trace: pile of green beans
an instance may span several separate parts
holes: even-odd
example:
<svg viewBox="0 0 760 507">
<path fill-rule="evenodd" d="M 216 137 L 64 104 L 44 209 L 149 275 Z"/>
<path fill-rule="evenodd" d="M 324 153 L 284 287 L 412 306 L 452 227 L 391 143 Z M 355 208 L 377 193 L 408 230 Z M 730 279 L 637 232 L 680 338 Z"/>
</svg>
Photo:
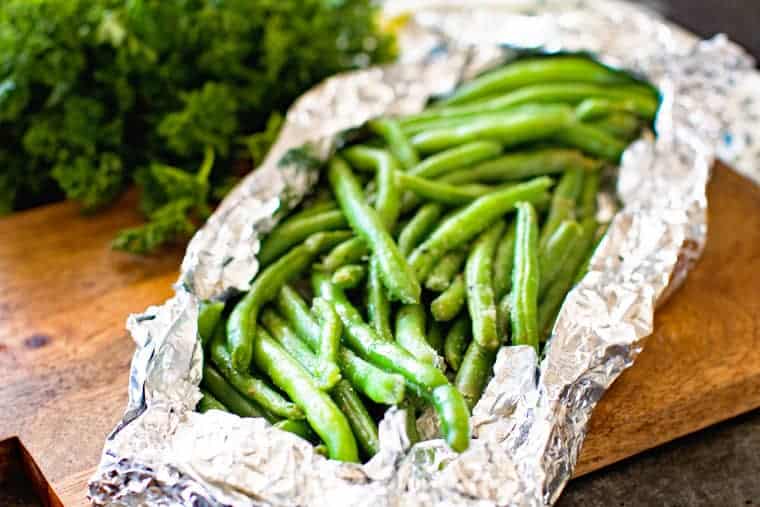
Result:
<svg viewBox="0 0 760 507">
<path fill-rule="evenodd" d="M 199 308 L 198 337 L 206 355 L 198 411 L 225 410 L 246 417 L 263 417 L 278 428 L 308 440 L 331 459 L 354 462 L 371 458 L 379 450 L 378 421 L 389 404 L 406 410 L 408 441 L 417 442 L 416 418 L 427 404 L 437 412 L 442 437 L 454 451 L 464 451 L 470 443 L 470 414 L 488 382 L 501 346 L 529 346 L 541 353 L 565 297 L 582 275 L 605 226 L 596 220 L 601 168 L 614 164 L 640 130 L 653 122 L 660 100 L 653 88 L 581 56 L 547 56 L 519 60 L 478 77 L 417 115 L 371 120 L 357 139 L 341 149 L 327 162 L 316 202 L 300 206 L 266 236 L 257 255 L 261 267 L 248 292 L 226 301 L 204 301 Z"/>
</svg>

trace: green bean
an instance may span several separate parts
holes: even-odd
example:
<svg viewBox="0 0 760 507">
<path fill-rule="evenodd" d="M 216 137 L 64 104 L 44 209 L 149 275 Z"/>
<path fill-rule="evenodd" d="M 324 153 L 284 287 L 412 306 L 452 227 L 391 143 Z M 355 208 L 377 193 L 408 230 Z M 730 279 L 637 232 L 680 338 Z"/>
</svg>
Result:
<svg viewBox="0 0 760 507">
<path fill-rule="evenodd" d="M 459 273 L 454 279 L 448 288 L 432 301 L 431 306 L 431 312 L 435 320 L 441 322 L 450 321 L 456 317 L 464 306 L 466 298 L 466 286 L 464 277 Z"/>
<path fill-rule="evenodd" d="M 320 441 L 311 428 L 305 421 L 301 420 L 284 419 L 277 422 L 273 425 L 275 428 L 295 434 L 303 439 L 313 443 Z"/>
<path fill-rule="evenodd" d="M 466 103 L 484 97 L 495 94 L 508 92 L 512 90 L 538 83 L 557 82 L 582 82 L 602 84 L 611 84 L 630 81 L 629 77 L 622 73 L 611 70 L 588 58 L 571 56 L 535 58 L 520 60 L 484 74 L 469 82 L 460 85 L 454 93 L 441 103 L 449 105 Z"/>
<path fill-rule="evenodd" d="M 415 148 L 422 152 L 430 153 L 461 145 L 477 140 L 490 140 L 499 142 L 507 146 L 511 146 L 527 142 L 545 139 L 561 131 L 573 122 L 574 114 L 572 109 L 566 106 L 558 105 L 549 105 L 539 108 L 532 108 L 528 110 L 518 110 L 490 118 L 475 118 L 469 123 L 456 127 L 422 132 L 414 136 L 411 141 Z"/>
<path fill-rule="evenodd" d="M 642 87 L 611 87 L 580 83 L 541 83 L 522 88 L 503 95 L 485 98 L 467 105 L 451 106 L 430 109 L 405 118 L 406 126 L 422 120 L 449 118 L 475 118 L 479 115 L 484 115 L 518 109 L 521 105 L 524 108 L 532 108 L 542 104 L 576 104 L 590 98 L 600 98 L 621 101 L 627 101 L 637 114 L 644 118 L 653 118 L 658 106 L 658 100 L 649 90 Z"/>
<path fill-rule="evenodd" d="M 418 196 L 429 201 L 452 205 L 466 204 L 481 196 L 493 192 L 496 188 L 488 186 L 472 184 L 468 185 L 458 186 L 422 178 L 405 173 L 397 172 L 396 176 L 400 186 L 414 193 Z"/>
<path fill-rule="evenodd" d="M 589 218 L 595 218 L 597 211 L 597 200 L 600 183 L 600 175 L 597 173 L 593 173 L 585 175 L 582 189 L 580 194 L 578 210 L 578 215 L 580 219 Z"/>
<path fill-rule="evenodd" d="M 428 343 L 425 334 L 426 329 L 425 324 L 425 308 L 420 304 L 402 305 L 399 309 L 396 316 L 396 332 L 395 334 L 396 342 L 408 352 L 421 361 L 430 364 L 437 365 L 439 361 L 438 355 Z"/>
<path fill-rule="evenodd" d="M 496 305 L 493 286 L 493 257 L 500 238 L 505 228 L 504 220 L 500 220 L 491 226 L 478 237 L 468 256 L 465 268 L 465 280 L 467 288 L 467 304 L 472 323 L 473 341 L 477 342 L 483 349 L 494 350 L 499 347 L 496 318 Z"/>
<path fill-rule="evenodd" d="M 419 157 L 415 149 L 410 143 L 396 121 L 386 118 L 382 118 L 368 122 L 369 129 L 381 136 L 386 142 L 390 150 L 399 161 L 404 169 L 408 170 L 419 163 Z"/>
<path fill-rule="evenodd" d="M 459 272 L 467 256 L 466 252 L 462 250 L 455 250 L 444 255 L 433 269 L 425 281 L 425 285 L 429 290 L 439 292 L 445 291 L 451 284 L 453 279 Z"/>
<path fill-rule="evenodd" d="M 589 122 L 593 126 L 615 137 L 625 140 L 631 140 L 637 136 L 641 128 L 641 124 L 638 118 L 632 114 L 619 112 L 615 112 L 603 118 Z"/>
<path fill-rule="evenodd" d="M 257 258 L 262 266 L 266 266 L 291 247 L 305 240 L 310 235 L 321 231 L 341 229 L 347 226 L 346 219 L 339 210 L 332 210 L 302 218 L 287 220 L 272 230 L 263 242 Z"/>
<path fill-rule="evenodd" d="M 272 414 L 264 410 L 254 402 L 244 397 L 228 383 L 220 373 L 210 365 L 206 364 L 203 368 L 202 382 L 201 385 L 204 389 L 223 404 L 231 412 L 242 417 L 261 417 L 273 424 L 278 418 Z"/>
<path fill-rule="evenodd" d="M 377 260 L 374 258 L 370 260 L 369 273 L 367 287 L 366 302 L 369 321 L 371 325 L 377 333 L 378 337 L 386 341 L 392 341 L 394 340 L 390 322 L 390 317 L 391 307 L 380 278 L 379 268 Z"/>
<path fill-rule="evenodd" d="M 331 185 L 341 207 L 355 233 L 366 241 L 378 262 L 381 278 L 388 291 L 390 298 L 399 300 L 404 303 L 418 303 L 420 296 L 421 288 L 411 268 L 401 254 L 376 211 L 367 205 L 364 201 L 362 191 L 348 166 L 341 159 L 335 158 L 329 164 L 328 174 Z"/>
<path fill-rule="evenodd" d="M 539 240 L 540 247 L 544 249 L 549 238 L 556 230 L 563 221 L 575 218 L 576 205 L 583 189 L 584 173 L 576 169 L 565 172 L 559 181 L 554 191 L 548 215 L 541 230 Z"/>
<path fill-rule="evenodd" d="M 341 381 L 336 387 L 332 394 L 333 400 L 347 418 L 357 442 L 362 451 L 364 457 L 368 459 L 375 455 L 379 449 L 379 438 L 377 426 L 361 400 L 348 381 Z"/>
<path fill-rule="evenodd" d="M 539 280 L 538 245 L 538 226 L 536 213 L 530 203 L 522 202 L 517 205 L 515 245 L 515 260 L 513 272 L 511 312 L 512 334 L 512 344 L 517 345 L 529 345 L 534 347 L 538 354 L 539 340 L 537 305 Z"/>
<path fill-rule="evenodd" d="M 320 344 L 318 356 L 321 362 L 336 364 L 338 353 L 340 346 L 342 331 L 342 323 L 331 303 L 321 298 L 315 298 L 312 303 L 313 311 L 317 316 L 321 326 L 320 337 Z"/>
<path fill-rule="evenodd" d="M 498 244 L 496 250 L 493 263 L 493 275 L 494 295 L 497 300 L 501 299 L 511 288 L 511 279 L 514 260 L 515 224 L 513 221 L 508 228 L 506 234 L 503 235 Z"/>
<path fill-rule="evenodd" d="M 409 441 L 409 445 L 413 445 L 421 440 L 417 429 L 416 412 L 416 408 L 415 403 L 410 399 L 406 399 L 399 408 L 405 409 L 405 432 Z"/>
<path fill-rule="evenodd" d="M 260 327 L 254 342 L 253 359 L 256 367 L 267 374 L 277 386 L 287 393 L 305 413 L 307 421 L 328 447 L 330 458 L 342 461 L 358 462 L 357 445 L 348 422 L 343 414 L 327 394 L 319 390 L 308 373 L 275 341 Z"/>
<path fill-rule="evenodd" d="M 444 347 L 444 342 L 443 329 L 441 323 L 433 319 L 430 318 L 426 336 L 428 344 L 441 356 L 443 355 Z"/>
<path fill-rule="evenodd" d="M 509 343 L 509 335 L 511 306 L 512 297 L 510 293 L 506 293 L 500 299 L 497 306 L 497 326 L 501 344 L 502 343 Z"/>
<path fill-rule="evenodd" d="M 548 239 L 544 247 L 539 249 L 539 266 L 540 280 L 538 293 L 540 298 L 543 296 L 561 270 L 567 259 L 571 256 L 576 244 L 582 233 L 582 228 L 575 220 L 565 220 L 560 225 Z"/>
<path fill-rule="evenodd" d="M 628 98 L 619 98 L 615 99 L 594 97 L 583 100 L 576 107 L 576 117 L 580 120 L 584 122 L 605 117 L 613 113 L 620 112 L 634 114 L 641 114 L 642 112 L 638 106 L 637 102 Z M 653 114 L 642 117 L 646 120 L 651 121 L 654 116 L 654 111 L 646 111 Z"/>
<path fill-rule="evenodd" d="M 582 223 L 582 233 L 575 246 L 553 283 L 544 296 L 538 311 L 538 324 L 544 340 L 550 331 L 555 319 L 566 296 L 572 287 L 578 271 L 582 262 L 585 258 L 589 249 L 593 245 L 598 223 L 593 219 L 585 219 Z"/>
<path fill-rule="evenodd" d="M 500 144 L 492 141 L 475 141 L 470 143 L 465 144 L 441 152 L 427 158 L 413 168 L 409 170 L 409 174 L 424 178 L 433 178 L 457 169 L 465 169 L 471 165 L 494 157 L 500 153 L 502 148 Z"/>
<path fill-rule="evenodd" d="M 520 201 L 536 201 L 542 199 L 546 190 L 552 185 L 552 179 L 545 177 L 540 177 L 479 198 L 460 210 L 444 221 L 433 231 L 429 237 L 412 252 L 409 259 L 412 268 L 420 279 L 425 279 L 430 273 L 434 265 L 445 253 L 465 244 L 472 238 L 484 230 L 497 219 L 514 208 L 515 204 Z"/>
<path fill-rule="evenodd" d="M 314 377 L 319 388 L 324 391 L 329 391 L 341 380 L 341 374 L 335 362 L 321 361 L 279 314 L 270 308 L 265 308 L 262 312 L 261 319 L 264 326 L 280 345 Z"/>
<path fill-rule="evenodd" d="M 198 319 L 198 335 L 204 347 L 212 338 L 214 331 L 221 317 L 225 304 L 221 301 L 203 301 L 200 305 Z"/>
<path fill-rule="evenodd" d="M 384 369 L 401 374 L 406 380 L 408 386 L 432 403 L 437 410 L 445 440 L 456 451 L 460 452 L 468 447 L 470 436 L 467 409 L 463 399 L 452 387 L 443 373 L 435 367 L 418 360 L 395 343 L 382 341 L 368 325 L 363 322 L 359 313 L 349 302 L 342 290 L 334 286 L 324 274 L 315 271 L 311 276 L 315 293 L 333 302 L 345 328 L 344 340 L 363 357 Z"/>
<path fill-rule="evenodd" d="M 400 375 L 386 372 L 363 360 L 349 349 L 341 346 L 338 357 L 338 364 L 345 377 L 353 386 L 375 402 L 392 405 L 399 403 L 405 396 L 404 379 Z M 294 289 L 286 285 L 282 290 L 276 301 L 278 308 L 291 324 L 300 338 L 314 350 L 318 350 L 319 344 L 320 327 L 309 311 L 305 303 Z"/>
<path fill-rule="evenodd" d="M 197 409 L 200 413 L 204 413 L 210 410 L 218 410 L 226 412 L 230 411 L 219 401 L 214 397 L 208 391 L 201 389 L 202 398 L 197 405 Z"/>
<path fill-rule="evenodd" d="M 343 154 L 350 163 L 355 166 L 370 167 L 375 168 L 377 181 L 377 191 L 375 199 L 375 208 L 382 221 L 390 231 L 399 216 L 401 205 L 396 180 L 396 173 L 398 169 L 398 164 L 393 156 L 384 150 L 357 145 L 344 150 Z"/>
<path fill-rule="evenodd" d="M 458 371 L 461 365 L 469 339 L 468 332 L 470 328 L 470 321 L 467 315 L 460 315 L 452 326 L 446 336 L 444 344 L 444 354 L 447 362 L 453 371 Z"/>
<path fill-rule="evenodd" d="M 303 209 L 287 217 L 287 221 L 299 221 L 303 219 L 329 211 L 333 211 L 337 209 L 337 203 L 330 197 L 325 200 L 317 200 L 308 204 L 306 203 L 302 203 Z"/>
<path fill-rule="evenodd" d="M 398 244 L 400 252 L 407 257 L 411 252 L 430 231 L 433 228 L 443 212 L 443 206 L 436 203 L 428 203 L 421 207 L 410 221 L 401 231 L 398 238 Z"/>
<path fill-rule="evenodd" d="M 321 456 L 328 457 L 328 450 L 325 444 L 320 444 L 315 446 L 314 447 L 314 453 Z"/>
<path fill-rule="evenodd" d="M 258 313 L 262 305 L 272 300 L 279 292 L 281 287 L 291 279 L 297 276 L 310 265 L 316 256 L 323 251 L 346 239 L 351 234 L 341 231 L 315 233 L 298 246 L 259 273 L 255 278 L 248 293 L 236 304 L 227 322 L 227 338 L 233 365 L 239 371 L 245 372 L 249 369 L 252 353 L 252 344 L 257 324 Z"/>
<path fill-rule="evenodd" d="M 321 268 L 329 272 L 334 272 L 339 268 L 346 265 L 358 263 L 369 254 L 369 248 L 364 240 L 357 237 L 353 237 L 337 245 L 321 260 Z"/>
<path fill-rule="evenodd" d="M 591 125 L 575 122 L 567 124 L 565 128 L 556 132 L 555 139 L 559 142 L 571 147 L 577 148 L 593 156 L 601 158 L 615 163 L 619 162 L 623 152 L 626 147 L 625 143 L 610 135 L 605 131 Z"/>
<path fill-rule="evenodd" d="M 293 419 L 301 419 L 305 416 L 299 407 L 284 398 L 276 391 L 271 388 L 262 380 L 248 373 L 239 372 L 233 368 L 231 358 L 225 343 L 224 330 L 221 326 L 209 345 L 210 358 L 223 377 L 239 392 L 244 396 L 250 399 L 266 410 L 278 416 Z"/>
<path fill-rule="evenodd" d="M 487 349 L 482 347 L 473 339 L 467 348 L 456 376 L 455 386 L 461 392 L 465 399 L 469 408 L 472 409 L 480 398 L 490 377 L 497 353 L 497 349 Z"/>
<path fill-rule="evenodd" d="M 349 264 L 339 267 L 332 275 L 332 282 L 344 289 L 349 289 L 357 287 L 365 278 L 367 269 L 363 264 Z"/>
<path fill-rule="evenodd" d="M 441 180 L 451 184 L 462 184 L 474 182 L 497 182 L 512 181 L 532 177 L 563 172 L 572 169 L 581 169 L 587 172 L 595 172 L 600 166 L 599 162 L 584 156 L 580 151 L 562 148 L 545 148 L 507 154 L 495 159 L 487 161 L 465 170 L 453 172 L 443 176 Z"/>
</svg>

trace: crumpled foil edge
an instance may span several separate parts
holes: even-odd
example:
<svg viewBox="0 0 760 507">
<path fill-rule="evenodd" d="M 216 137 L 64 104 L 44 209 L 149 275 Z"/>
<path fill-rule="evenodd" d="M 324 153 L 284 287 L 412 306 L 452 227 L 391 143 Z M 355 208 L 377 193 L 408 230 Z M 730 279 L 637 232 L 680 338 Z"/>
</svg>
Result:
<svg viewBox="0 0 760 507">
<path fill-rule="evenodd" d="M 97 505 L 468 505 L 546 505 L 555 502 L 573 471 L 593 407 L 616 377 L 633 362 L 652 330 L 654 307 L 681 282 L 702 251 L 706 237 L 706 187 L 716 152 L 737 156 L 757 150 L 753 141 L 727 150 L 733 125 L 747 125 L 756 108 L 732 107 L 732 93 L 757 76 L 751 58 L 723 37 L 704 42 L 639 7 L 614 0 L 535 0 L 503 3 L 402 2 L 415 15 L 401 34 L 402 58 L 398 64 L 335 76 L 301 97 L 290 110 L 283 130 L 263 165 L 240 183 L 189 244 L 173 299 L 128 319 L 128 327 L 137 345 L 130 373 L 129 403 L 124 417 L 107 439 L 99 467 L 89 482 L 89 497 Z M 308 443 L 265 422 L 213 411 L 201 415 L 192 411 L 199 397 L 202 355 L 196 341 L 198 301 L 245 290 L 258 268 L 259 238 L 306 195 L 318 176 L 314 160 L 325 160 L 333 150 L 336 134 L 381 114 L 407 114 L 421 110 L 430 96 L 440 94 L 514 54 L 508 47 L 590 52 L 607 64 L 637 72 L 654 83 L 664 94 L 656 125 L 658 136 L 640 139 L 626 151 L 619 172 L 617 195 L 623 204 L 591 261 L 590 271 L 567 297 L 542 360 L 528 347 L 505 347 L 499 352 L 493 378 L 473 413 L 474 441 L 469 450 L 457 455 L 436 438 L 410 446 L 403 430 L 404 412 L 391 407 L 380 424 L 381 451 L 365 465 L 337 463 L 316 454 Z M 425 434 L 435 438 L 436 421 L 426 413 L 418 423 Z M 399 7 L 389 2 L 387 12 Z"/>
</svg>

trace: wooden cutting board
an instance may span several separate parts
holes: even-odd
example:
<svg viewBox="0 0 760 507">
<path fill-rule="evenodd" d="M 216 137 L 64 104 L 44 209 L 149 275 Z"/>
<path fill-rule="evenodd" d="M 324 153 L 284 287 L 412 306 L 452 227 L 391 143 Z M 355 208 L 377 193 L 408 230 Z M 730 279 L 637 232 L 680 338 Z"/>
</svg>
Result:
<svg viewBox="0 0 760 507">
<path fill-rule="evenodd" d="M 85 484 L 98 461 L 104 440 L 126 407 L 128 370 L 134 346 L 124 329 L 125 316 L 169 297 L 182 253 L 180 249 L 145 259 L 111 251 L 108 243 L 118 229 L 140 222 L 133 209 L 134 196 L 126 196 L 116 207 L 95 217 L 82 217 L 73 204 L 62 203 L 0 219 L 0 439 L 17 435 L 65 505 L 86 505 Z M 576 474 L 581 475 L 675 438 L 760 406 L 760 188 L 723 166 L 717 166 L 710 188 L 710 235 L 704 255 L 683 286 L 657 313 L 655 331 L 633 368 L 625 372 L 605 396 L 594 413 Z"/>
</svg>

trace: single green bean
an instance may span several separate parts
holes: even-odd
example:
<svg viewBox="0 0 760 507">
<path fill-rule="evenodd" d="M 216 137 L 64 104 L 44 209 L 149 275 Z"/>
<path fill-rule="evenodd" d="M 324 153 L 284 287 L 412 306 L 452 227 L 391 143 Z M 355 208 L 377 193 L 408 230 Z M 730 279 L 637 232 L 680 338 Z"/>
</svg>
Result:
<svg viewBox="0 0 760 507">
<path fill-rule="evenodd" d="M 510 293 L 506 293 L 500 299 L 497 306 L 497 324 L 500 341 L 502 343 L 509 343 L 511 307 L 512 297 Z"/>
<path fill-rule="evenodd" d="M 557 131 L 554 137 L 559 142 L 565 145 L 579 149 L 593 156 L 601 158 L 610 161 L 614 163 L 618 163 L 626 147 L 625 143 L 610 135 L 605 131 L 594 126 L 577 122 L 568 123 L 565 128 Z"/>
<path fill-rule="evenodd" d="M 466 251 L 462 250 L 455 250 L 444 255 L 433 269 L 425 281 L 425 285 L 429 290 L 437 292 L 445 291 L 451 284 L 454 277 L 459 273 L 467 255 Z"/>
<path fill-rule="evenodd" d="M 262 311 L 261 320 L 264 326 L 283 348 L 307 370 L 314 378 L 319 388 L 324 391 L 330 391 L 341 379 L 341 373 L 335 362 L 321 361 L 279 314 L 270 308 L 266 308 Z"/>
<path fill-rule="evenodd" d="M 586 99 L 579 103 L 576 109 L 576 117 L 580 120 L 586 122 L 608 116 L 610 114 L 620 112 L 640 115 L 644 113 L 638 106 L 637 102 L 628 98 L 614 98 L 616 99 L 594 97 Z M 656 109 L 646 111 L 649 115 L 642 117 L 645 121 L 652 121 Z"/>
<path fill-rule="evenodd" d="M 327 394 L 319 390 L 310 375 L 274 340 L 262 328 L 258 328 L 254 346 L 253 360 L 257 368 L 267 374 L 277 386 L 287 393 L 304 412 L 310 425 L 328 447 L 329 457 L 336 460 L 352 462 L 358 462 L 358 451 L 356 441 L 349 424 L 344 415 Z"/>
<path fill-rule="evenodd" d="M 394 157 L 384 150 L 357 145 L 346 149 L 342 153 L 352 166 L 371 167 L 376 171 L 377 191 L 375 198 L 375 209 L 386 227 L 390 230 L 398 218 L 401 205 L 397 184 L 396 175 L 399 166 Z"/>
<path fill-rule="evenodd" d="M 379 338 L 388 341 L 394 341 L 390 320 L 391 307 L 384 288 L 381 281 L 377 259 L 373 258 L 370 260 L 366 299 L 367 311 L 370 324 L 375 330 Z"/>
<path fill-rule="evenodd" d="M 450 321 L 456 317 L 464 307 L 467 295 L 466 285 L 464 277 L 459 273 L 453 280 L 449 287 L 431 302 L 431 312 L 435 320 L 441 322 Z"/>
<path fill-rule="evenodd" d="M 444 337 L 442 324 L 433 319 L 427 319 L 429 322 L 426 336 L 428 344 L 442 357 L 444 348 Z"/>
<path fill-rule="evenodd" d="M 223 311 L 225 304 L 221 301 L 203 301 L 200 305 L 198 319 L 198 335 L 204 347 L 212 338 Z"/>
<path fill-rule="evenodd" d="M 365 266 L 361 264 L 349 264 L 340 267 L 333 273 L 331 278 L 333 282 L 343 289 L 349 289 L 357 287 L 365 278 L 367 270 Z"/>
<path fill-rule="evenodd" d="M 613 136 L 627 141 L 637 137 L 641 127 L 641 122 L 635 115 L 627 113 L 615 112 L 603 118 L 589 122 L 593 126 Z"/>
<path fill-rule="evenodd" d="M 284 284 L 297 276 L 309 266 L 318 254 L 351 236 L 347 231 L 337 231 L 333 232 L 319 232 L 308 237 L 305 241 L 259 273 L 255 278 L 248 293 L 236 304 L 227 322 L 227 338 L 233 366 L 239 371 L 246 372 L 250 365 L 252 353 L 252 344 L 255 334 L 259 309 L 266 303 L 275 298 Z"/>
<path fill-rule="evenodd" d="M 387 342 L 377 337 L 373 329 L 363 322 L 359 313 L 348 300 L 342 290 L 334 286 L 324 274 L 315 271 L 311 276 L 315 293 L 333 302 L 345 328 L 344 340 L 364 358 L 383 368 L 403 375 L 408 385 L 423 397 L 432 403 L 437 411 L 445 440 L 455 451 L 460 452 L 468 447 L 470 438 L 469 417 L 464 400 L 449 383 L 445 375 L 435 366 L 419 361 L 394 342 Z"/>
<path fill-rule="evenodd" d="M 230 411 L 219 401 L 212 395 L 208 391 L 201 389 L 202 398 L 198 403 L 196 408 L 200 413 L 204 413 L 210 410 L 218 410 L 226 412 Z"/>
<path fill-rule="evenodd" d="M 588 249 L 593 245 L 598 223 L 593 219 L 585 219 L 582 223 L 583 231 L 574 248 L 553 283 L 544 296 L 538 310 L 538 325 L 544 341 L 548 335 L 566 296 L 572 287 L 578 271 L 587 254 Z"/>
<path fill-rule="evenodd" d="M 427 203 L 420 208 L 409 222 L 401 231 L 398 238 L 398 244 L 400 252 L 407 257 L 412 251 L 432 229 L 435 225 L 443 212 L 443 206 L 437 203 Z"/>
<path fill-rule="evenodd" d="M 471 81 L 459 86 L 453 94 L 441 103 L 447 105 L 462 104 L 491 95 L 505 93 L 526 86 L 539 83 L 556 82 L 582 82 L 602 84 L 610 84 L 630 81 L 629 77 L 622 73 L 610 69 L 588 58 L 571 56 L 532 58 L 518 61 L 488 72 Z"/>
<path fill-rule="evenodd" d="M 452 205 L 466 204 L 481 196 L 492 192 L 496 189 L 490 186 L 473 184 L 458 186 L 422 178 L 405 173 L 397 172 L 396 176 L 399 186 L 404 188 L 412 192 L 418 196 L 429 201 Z"/>
<path fill-rule="evenodd" d="M 377 425 L 367 410 L 364 404 L 348 381 L 341 381 L 336 387 L 332 393 L 332 397 L 336 404 L 346 417 L 364 457 L 368 459 L 375 455 L 379 449 L 379 438 Z"/>
<path fill-rule="evenodd" d="M 425 322 L 425 308 L 420 304 L 402 305 L 397 312 L 396 317 L 396 332 L 395 334 L 396 342 L 408 352 L 421 361 L 429 364 L 438 365 L 439 361 L 437 353 L 428 343 L 425 334 L 426 329 Z"/>
<path fill-rule="evenodd" d="M 410 142 L 421 152 L 430 153 L 461 145 L 477 140 L 490 140 L 499 142 L 507 146 L 511 146 L 532 141 L 537 141 L 548 138 L 560 132 L 573 122 L 574 114 L 573 110 L 567 106 L 557 105 L 549 105 L 539 108 L 533 108 L 529 111 L 521 110 L 505 113 L 496 117 L 481 119 L 475 118 L 469 123 L 456 127 L 422 132 L 414 136 Z"/>
<path fill-rule="evenodd" d="M 405 412 L 405 431 L 410 445 L 414 445 L 415 443 L 419 442 L 420 438 L 417 427 L 416 404 L 413 400 L 408 398 L 403 402 L 399 408 L 402 408 Z"/>
<path fill-rule="evenodd" d="M 500 144 L 492 141 L 476 141 L 465 144 L 441 152 L 427 158 L 413 168 L 409 170 L 409 174 L 424 178 L 433 178 L 457 169 L 464 169 L 475 163 L 490 159 L 496 156 L 500 153 L 502 148 Z"/>
<path fill-rule="evenodd" d="M 287 221 L 299 221 L 303 219 L 329 211 L 333 211 L 337 209 L 337 203 L 330 197 L 323 200 L 317 196 L 315 199 L 301 205 L 303 209 L 287 217 Z"/>
<path fill-rule="evenodd" d="M 402 376 L 392 373 L 388 373 L 365 361 L 348 348 L 340 347 L 338 358 L 338 364 L 345 378 L 357 389 L 370 399 L 376 402 L 390 405 L 399 403 L 404 398 L 405 392 L 404 380 Z M 320 327 L 311 314 L 306 304 L 294 289 L 286 285 L 282 290 L 276 301 L 278 308 L 291 324 L 300 338 L 314 350 L 318 350 L 319 344 Z"/>
<path fill-rule="evenodd" d="M 597 211 L 597 200 L 600 184 L 600 175 L 596 173 L 585 175 L 582 189 L 580 194 L 578 210 L 578 215 L 580 219 L 589 218 L 595 218 Z"/>
<path fill-rule="evenodd" d="M 399 300 L 404 303 L 419 303 L 421 289 L 413 271 L 399 251 L 377 212 L 364 202 L 362 191 L 348 166 L 341 159 L 333 158 L 329 165 L 328 174 L 331 185 L 341 207 L 355 233 L 366 241 L 377 260 L 382 282 L 388 290 L 390 298 Z"/>
<path fill-rule="evenodd" d="M 500 220 L 491 226 L 478 237 L 468 256 L 465 268 L 465 280 L 467 288 L 467 304 L 472 323 L 473 341 L 477 342 L 484 349 L 493 350 L 497 349 L 499 345 L 497 326 L 496 304 L 493 286 L 493 258 L 500 238 L 505 228 L 504 220 Z"/>
<path fill-rule="evenodd" d="M 264 410 L 254 402 L 246 398 L 233 388 L 217 370 L 210 365 L 206 364 L 203 368 L 203 373 L 201 386 L 209 393 L 223 404 L 231 412 L 242 417 L 261 417 L 273 424 L 278 418 L 272 414 Z"/>
<path fill-rule="evenodd" d="M 494 258 L 493 265 L 493 275 L 494 295 L 497 300 L 501 299 L 511 288 L 511 279 L 514 260 L 515 224 L 513 221 L 508 228 L 506 234 L 503 235 L 498 244 Z"/>
<path fill-rule="evenodd" d="M 312 234 L 322 231 L 342 229 L 347 226 L 346 219 L 339 210 L 333 210 L 293 220 L 287 220 L 272 230 L 266 237 L 258 254 L 257 258 L 262 266 L 268 265 L 284 252 L 294 245 L 302 242 Z"/>
<path fill-rule="evenodd" d="M 353 237 L 337 245 L 322 259 L 321 263 L 322 269 L 332 273 L 342 266 L 357 263 L 363 259 L 370 253 L 369 248 L 364 240 L 357 237 Z"/>
<path fill-rule="evenodd" d="M 447 183 L 457 185 L 475 182 L 497 182 L 512 181 L 532 177 L 563 172 L 572 169 L 580 169 L 586 172 L 596 172 L 601 165 L 598 161 L 585 157 L 580 151 L 562 148 L 544 148 L 528 151 L 511 153 L 464 170 L 452 172 L 440 178 Z"/>
<path fill-rule="evenodd" d="M 470 409 L 473 408 L 480 398 L 490 377 L 497 353 L 497 349 L 487 349 L 482 347 L 473 339 L 467 348 L 456 376 L 455 384 L 457 389 L 462 393 Z"/>
<path fill-rule="evenodd" d="M 278 429 L 292 433 L 310 442 L 314 443 L 319 441 L 317 436 L 306 422 L 302 420 L 283 419 L 283 420 L 276 422 L 273 426 Z"/>
<path fill-rule="evenodd" d="M 541 249 L 545 249 L 546 243 L 562 222 L 575 218 L 577 202 L 582 192 L 584 179 L 584 173 L 579 170 L 575 169 L 565 172 L 555 188 L 548 214 L 539 236 L 539 242 Z"/>
<path fill-rule="evenodd" d="M 512 344 L 517 345 L 529 345 L 534 347 L 538 354 L 539 338 L 537 307 L 539 279 L 538 244 L 538 225 L 536 213 L 531 204 L 526 202 L 522 202 L 517 205 L 515 245 L 515 259 L 513 271 L 511 314 L 512 334 Z"/>
<path fill-rule="evenodd" d="M 582 233 L 582 228 L 575 220 L 567 220 L 562 222 L 552 235 L 548 239 L 544 247 L 539 249 L 539 271 L 540 275 L 539 292 L 539 299 L 544 295 L 546 291 L 551 285 L 562 268 L 566 260 L 571 256 L 576 244 Z"/>
<path fill-rule="evenodd" d="M 591 245 L 587 250 L 585 255 L 575 276 L 573 284 L 579 283 L 585 276 L 588 272 L 590 267 L 590 263 L 597 248 L 604 237 L 609 226 L 609 222 L 604 224 L 600 224 L 597 228 L 594 239 L 591 244 Z"/>
<path fill-rule="evenodd" d="M 286 399 L 262 380 L 248 373 L 239 372 L 232 367 L 231 358 L 225 343 L 224 328 L 220 327 L 209 345 L 209 350 L 211 361 L 225 379 L 240 393 L 271 413 L 284 418 L 301 419 L 305 416 L 300 408 Z"/>
<path fill-rule="evenodd" d="M 412 252 L 409 259 L 412 268 L 420 279 L 425 279 L 430 273 L 434 265 L 445 253 L 463 245 L 484 230 L 496 220 L 513 209 L 516 203 L 520 201 L 530 201 L 535 202 L 543 198 L 545 192 L 552 184 L 552 180 L 547 177 L 540 177 L 479 198 L 460 210 L 444 221 L 433 231 L 429 237 Z"/>
<path fill-rule="evenodd" d="M 453 371 L 458 371 L 461 365 L 469 339 L 470 321 L 467 315 L 460 315 L 452 326 L 446 336 L 444 344 L 444 354 L 447 362 Z"/>
<path fill-rule="evenodd" d="M 407 138 L 396 121 L 388 118 L 381 118 L 368 122 L 368 125 L 371 130 L 382 137 L 386 142 L 390 150 L 399 161 L 404 169 L 408 170 L 419 163 L 419 157 L 416 151 Z"/>
<path fill-rule="evenodd" d="M 321 328 L 320 335 L 319 360 L 327 363 L 336 363 L 341 340 L 342 330 L 342 323 L 334 308 L 331 303 L 321 298 L 315 298 L 312 303 L 313 313 L 317 315 Z"/>
</svg>

